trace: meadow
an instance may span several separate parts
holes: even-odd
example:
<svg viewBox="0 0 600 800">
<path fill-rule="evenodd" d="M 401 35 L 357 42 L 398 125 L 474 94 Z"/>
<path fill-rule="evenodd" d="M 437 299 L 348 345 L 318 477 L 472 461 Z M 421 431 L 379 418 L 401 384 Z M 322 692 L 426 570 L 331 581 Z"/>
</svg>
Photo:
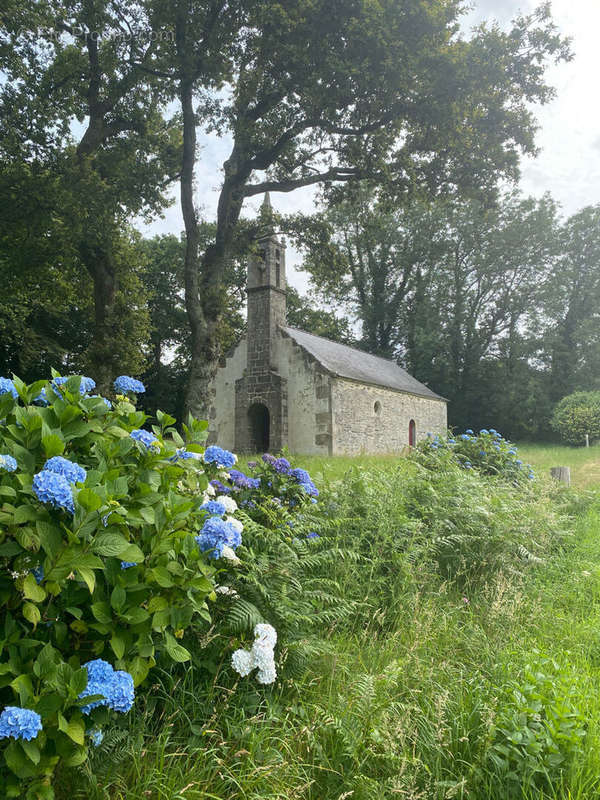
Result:
<svg viewBox="0 0 600 800">
<path fill-rule="evenodd" d="M 284 670 L 273 687 L 263 687 L 246 678 L 234 680 L 226 662 L 203 657 L 200 644 L 191 665 L 155 672 L 152 687 L 136 702 L 136 711 L 119 720 L 89 761 L 75 772 L 61 773 L 56 795 L 61 799 L 118 800 L 259 800 L 325 800 L 399 798 L 442 800 L 446 798 L 592 800 L 600 797 L 600 510 L 595 487 L 600 449 L 523 447 L 520 455 L 535 466 L 538 478 L 518 490 L 490 478 L 447 468 L 432 474 L 404 458 L 296 459 L 313 474 L 329 512 L 311 556 L 314 573 L 301 588 L 306 593 L 317 578 L 319 554 L 333 543 L 339 556 L 326 564 L 327 577 L 353 608 L 339 618 L 332 612 L 317 621 L 307 658 L 294 673 Z M 544 478 L 549 466 L 561 464 L 572 466 L 575 489 L 567 490 Z M 277 603 L 292 603 L 293 587 L 277 599 Z M 319 525 L 317 513 L 306 524 Z M 344 557 L 354 548 L 356 558 Z"/>
</svg>

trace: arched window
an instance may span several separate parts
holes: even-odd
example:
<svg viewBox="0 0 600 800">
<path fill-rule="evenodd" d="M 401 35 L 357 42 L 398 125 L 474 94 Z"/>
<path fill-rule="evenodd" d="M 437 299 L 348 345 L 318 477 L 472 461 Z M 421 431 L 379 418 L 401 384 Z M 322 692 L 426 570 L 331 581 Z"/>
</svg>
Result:
<svg viewBox="0 0 600 800">
<path fill-rule="evenodd" d="M 270 416 L 268 408 L 264 404 L 258 403 L 254 403 L 248 410 L 248 419 L 250 430 L 250 437 L 252 452 L 258 453 L 269 451 L 270 429 Z"/>
<path fill-rule="evenodd" d="M 412 418 L 409 423 L 409 435 L 408 439 L 410 447 L 414 447 L 416 443 L 416 423 Z"/>
</svg>

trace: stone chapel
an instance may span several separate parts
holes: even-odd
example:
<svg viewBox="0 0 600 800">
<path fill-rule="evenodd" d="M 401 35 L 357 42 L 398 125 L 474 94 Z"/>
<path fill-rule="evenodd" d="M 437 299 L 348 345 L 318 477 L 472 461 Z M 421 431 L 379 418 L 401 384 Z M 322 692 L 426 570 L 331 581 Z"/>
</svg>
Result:
<svg viewBox="0 0 600 800">
<path fill-rule="evenodd" d="M 286 446 L 291 453 L 331 455 L 397 452 L 425 437 L 428 432 L 444 434 L 447 427 L 447 401 L 418 381 L 394 362 L 287 326 L 286 321 L 286 288 L 285 243 L 276 236 L 268 221 L 271 217 L 270 201 L 267 194 L 261 210 L 261 219 L 267 220 L 264 236 L 259 240 L 259 255 L 249 259 L 247 284 L 248 334 L 221 364 L 213 385 L 214 404 L 211 412 L 209 440 L 235 452 L 276 452 Z"/>
</svg>

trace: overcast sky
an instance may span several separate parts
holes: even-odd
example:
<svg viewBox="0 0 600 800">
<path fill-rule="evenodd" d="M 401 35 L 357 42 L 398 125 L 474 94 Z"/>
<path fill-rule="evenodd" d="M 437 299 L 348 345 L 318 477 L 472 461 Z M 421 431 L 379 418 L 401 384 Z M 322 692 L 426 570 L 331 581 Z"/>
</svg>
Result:
<svg viewBox="0 0 600 800">
<path fill-rule="evenodd" d="M 562 34 L 572 38 L 573 61 L 549 67 L 548 78 L 557 91 L 555 101 L 535 111 L 540 127 L 536 141 L 541 152 L 535 159 L 523 159 L 521 186 L 524 193 L 538 196 L 548 191 L 561 204 L 565 214 L 571 214 L 583 206 L 600 202 L 600 107 L 598 103 L 598 80 L 600 76 L 600 47 L 598 41 L 600 26 L 600 0 L 552 0 L 553 16 Z M 197 171 L 197 203 L 201 215 L 208 219 L 214 218 L 220 182 L 220 167 L 228 153 L 229 143 L 214 136 L 203 136 Z M 538 3 L 533 0 L 478 0 L 473 11 L 465 21 L 466 28 L 481 20 L 494 18 L 505 26 L 517 11 L 530 12 Z M 272 196 L 273 205 L 283 213 L 311 209 L 314 191 L 304 190 Z M 144 228 L 146 234 L 167 233 L 179 234 L 183 227 L 178 202 L 165 211 L 165 217 Z M 288 251 L 288 281 L 299 289 L 306 290 L 306 277 L 293 269 L 300 260 L 298 253 Z M 260 198 L 254 198 L 244 206 L 244 213 L 249 216 L 260 204 Z"/>
</svg>

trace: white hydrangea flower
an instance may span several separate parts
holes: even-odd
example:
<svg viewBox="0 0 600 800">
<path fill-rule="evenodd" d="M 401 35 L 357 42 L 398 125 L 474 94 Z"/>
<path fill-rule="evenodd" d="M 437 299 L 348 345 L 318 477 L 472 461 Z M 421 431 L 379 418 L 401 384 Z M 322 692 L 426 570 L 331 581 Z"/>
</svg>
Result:
<svg viewBox="0 0 600 800">
<path fill-rule="evenodd" d="M 216 495 L 216 491 L 214 486 L 213 485 L 209 483 L 207 487 L 204 492 L 204 494 L 210 496 L 208 497 L 213 497 Z"/>
<path fill-rule="evenodd" d="M 233 669 L 243 677 L 247 676 L 255 667 L 253 656 L 251 652 L 243 649 L 238 649 L 232 654 L 231 661 Z"/>
<path fill-rule="evenodd" d="M 231 516 L 227 516 L 226 521 L 234 527 L 240 534 L 243 532 L 244 528 L 243 524 L 238 520 L 235 518 Z"/>
<path fill-rule="evenodd" d="M 266 670 L 274 667 L 274 653 L 272 648 L 255 642 L 252 649 L 252 654 L 255 666 L 262 670 Z"/>
<path fill-rule="evenodd" d="M 274 627 L 267 623 L 259 623 L 254 627 L 254 632 L 256 640 L 255 645 L 264 645 L 272 649 L 275 647 L 277 640 L 277 633 Z"/>
<path fill-rule="evenodd" d="M 224 506 L 228 514 L 232 514 L 238 509 L 238 505 L 234 499 L 227 495 L 219 495 L 216 499 Z"/>
<path fill-rule="evenodd" d="M 274 664 L 270 667 L 263 670 L 259 670 L 257 674 L 257 681 L 261 684 L 265 685 L 274 683 L 276 679 L 277 675 L 276 670 Z"/>
<path fill-rule="evenodd" d="M 220 585 L 215 588 L 216 593 L 228 596 L 238 596 L 238 592 L 234 589 L 230 587 Z"/>
<path fill-rule="evenodd" d="M 232 548 L 228 546 L 223 546 L 221 553 L 221 557 L 229 561 L 233 564 L 237 564 L 241 563 L 240 559 L 237 556 Z"/>
</svg>

